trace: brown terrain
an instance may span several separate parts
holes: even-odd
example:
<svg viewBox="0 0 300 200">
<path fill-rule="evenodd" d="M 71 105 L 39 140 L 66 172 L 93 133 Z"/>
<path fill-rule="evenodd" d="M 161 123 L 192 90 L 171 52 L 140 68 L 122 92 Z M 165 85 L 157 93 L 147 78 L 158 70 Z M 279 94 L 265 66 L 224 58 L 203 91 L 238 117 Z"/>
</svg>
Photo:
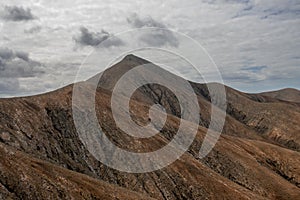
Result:
<svg viewBox="0 0 300 200">
<path fill-rule="evenodd" d="M 269 92 L 261 93 L 261 95 L 268 97 L 269 97 L 281 100 L 287 101 L 300 103 L 300 91 L 296 89 L 290 88 L 286 88 L 288 89 L 281 89 L 283 90 Z"/>
<path fill-rule="evenodd" d="M 110 168 L 98 161 L 85 147 L 79 137 L 72 118 L 72 99 L 73 85 L 45 94 L 28 97 L 5 99 L 0 99 L 0 199 L 166 199 L 289 199 L 293 200 L 300 199 L 300 118 L 299 90 L 289 90 L 259 94 L 248 94 L 226 87 L 227 99 L 226 120 L 221 137 L 211 152 L 204 159 L 199 159 L 198 154 L 210 122 L 211 97 L 205 84 L 191 83 L 194 90 L 197 95 L 201 117 L 197 135 L 189 150 L 174 163 L 160 170 L 148 173 L 125 173 Z M 148 64 L 157 69 L 155 76 L 176 76 L 141 58 L 129 54 L 123 60 L 104 72 L 96 93 L 96 112 L 103 130 L 110 140 L 124 149 L 137 152 L 149 152 L 160 148 L 168 143 L 176 133 L 180 121 L 181 111 L 175 96 L 171 91 L 162 86 L 154 84 L 145 85 L 136 91 L 130 101 L 131 115 L 136 122 L 142 124 L 149 123 L 148 113 L 150 106 L 157 103 L 162 105 L 168 113 L 166 124 L 158 134 L 147 139 L 138 139 L 127 135 L 116 126 L 112 115 L 110 102 L 113 89 L 118 79 L 127 71 L 141 64 Z M 92 94 L 90 83 L 96 80 L 96 76 L 80 85 L 86 96 Z"/>
</svg>

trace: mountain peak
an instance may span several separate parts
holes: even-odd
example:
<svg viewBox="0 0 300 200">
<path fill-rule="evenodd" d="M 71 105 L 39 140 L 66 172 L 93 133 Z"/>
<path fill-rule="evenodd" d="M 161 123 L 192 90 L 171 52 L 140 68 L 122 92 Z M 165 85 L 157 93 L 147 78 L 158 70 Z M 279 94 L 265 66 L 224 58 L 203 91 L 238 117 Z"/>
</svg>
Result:
<svg viewBox="0 0 300 200">
<path fill-rule="evenodd" d="M 147 60 L 137 56 L 133 54 L 129 54 L 127 55 L 123 58 L 121 62 L 134 62 L 140 64 L 144 64 L 149 63 L 151 62 Z"/>
</svg>

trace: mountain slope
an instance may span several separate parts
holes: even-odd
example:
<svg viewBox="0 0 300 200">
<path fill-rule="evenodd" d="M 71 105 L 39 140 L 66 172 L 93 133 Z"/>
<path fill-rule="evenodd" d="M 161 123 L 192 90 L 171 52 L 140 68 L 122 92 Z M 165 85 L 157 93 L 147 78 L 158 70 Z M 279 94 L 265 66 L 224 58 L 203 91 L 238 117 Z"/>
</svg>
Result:
<svg viewBox="0 0 300 200">
<path fill-rule="evenodd" d="M 103 200 L 116 199 L 138 199 L 136 200 L 145 199 L 152 199 L 145 195 L 139 194 L 123 188 L 97 180 L 85 175 L 74 172 L 42 160 L 37 159 L 31 156 L 0 143 L 0 150 L 1 159 L 0 170 L 0 175 L 1 179 L 0 184 L 0 198 L 3 199 L 99 199 Z"/>
<path fill-rule="evenodd" d="M 300 103 L 300 91 L 296 89 L 288 88 L 286 89 L 279 90 L 277 91 L 273 91 L 269 92 L 261 93 L 262 96 L 269 97 L 285 101 L 295 102 Z"/>
<path fill-rule="evenodd" d="M 61 192 L 52 195 L 63 193 L 66 200 L 70 196 L 79 194 L 86 199 L 98 198 L 117 199 L 153 198 L 159 199 L 297 199 L 300 195 L 300 185 L 299 122 L 300 110 L 297 104 L 286 102 L 279 102 L 275 99 L 269 102 L 258 101 L 260 95 L 250 95 L 239 92 L 227 87 L 228 104 L 226 121 L 222 136 L 211 153 L 203 159 L 198 159 L 198 153 L 210 121 L 210 98 L 206 85 L 191 83 L 197 96 L 201 111 L 201 119 L 196 139 L 188 151 L 177 161 L 164 169 L 149 173 L 141 174 L 132 174 L 120 172 L 107 167 L 95 159 L 93 155 L 89 153 L 79 138 L 72 117 L 72 85 L 50 93 L 31 97 L 4 99 L 0 99 L 0 124 L 1 160 L 0 192 L 15 199 L 24 197 L 17 191 L 23 191 L 27 195 L 36 192 L 38 200 L 44 198 L 38 194 L 43 192 L 43 186 L 38 189 L 28 189 L 26 184 L 18 185 L 17 181 L 26 174 L 33 188 L 38 188 L 43 179 L 47 182 L 44 187 L 48 187 L 50 181 L 53 188 L 60 188 Z M 105 133 L 115 144 L 127 150 L 149 152 L 165 146 L 175 135 L 179 125 L 180 110 L 175 97 L 167 88 L 152 84 L 139 88 L 134 94 L 130 102 L 132 119 L 141 124 L 148 123 L 148 114 L 150 106 L 154 103 L 160 103 L 166 108 L 168 115 L 166 124 L 160 133 L 148 139 L 137 139 L 129 136 L 117 127 L 113 119 L 110 102 L 113 88 L 118 79 L 129 70 L 141 64 L 148 64 L 152 65 L 149 61 L 130 55 L 104 73 L 96 93 L 96 112 Z M 89 84 L 97 79 L 97 76 L 79 85 L 86 95 L 91 95 L 93 92 Z M 53 182 L 55 173 L 63 177 L 65 181 Z M 161 68 L 157 68 L 158 74 L 167 74 Z M 81 188 L 80 192 L 70 190 L 74 188 Z M 82 184 L 77 181 L 83 179 L 88 180 Z M 7 182 L 10 178 L 14 180 L 8 186 Z M 42 163 L 42 167 L 37 167 L 36 163 Z M 34 173 L 39 176 L 33 178 Z M 167 76 L 173 76 L 170 72 Z M 141 193 L 140 197 L 136 192 Z"/>
<path fill-rule="evenodd" d="M 266 102 L 266 98 L 262 100 L 261 94 L 245 94 L 228 87 L 226 87 L 227 109 L 227 116 L 225 125 L 223 131 L 226 134 L 264 140 L 275 143 L 294 150 L 300 151 L 300 134 L 299 136 L 300 127 L 299 123 L 300 119 L 300 106 L 296 104 L 279 101 L 275 99 L 269 98 L 270 102 Z M 156 78 L 158 81 L 164 79 L 171 80 L 175 75 L 145 60 L 132 55 L 128 55 L 119 63 L 105 71 L 101 76 L 98 87 L 112 91 L 120 78 L 127 72 L 137 66 L 144 65 L 147 73 L 139 74 L 142 78 L 149 75 Z M 181 110 L 175 95 L 170 90 L 163 86 L 155 84 L 149 84 L 138 89 L 134 94 L 132 98 L 133 99 L 151 104 L 157 103 L 163 105 L 167 112 L 180 117 Z M 190 83 L 198 97 L 198 101 L 201 110 L 200 112 L 201 118 L 200 125 L 204 126 L 208 128 L 210 121 L 211 113 L 211 98 L 206 84 Z M 98 81 L 96 76 L 87 81 Z M 183 86 L 178 86 L 180 89 L 189 93 Z M 183 78 L 176 77 L 176 82 Z M 147 67 L 152 69 L 147 71 Z"/>
</svg>

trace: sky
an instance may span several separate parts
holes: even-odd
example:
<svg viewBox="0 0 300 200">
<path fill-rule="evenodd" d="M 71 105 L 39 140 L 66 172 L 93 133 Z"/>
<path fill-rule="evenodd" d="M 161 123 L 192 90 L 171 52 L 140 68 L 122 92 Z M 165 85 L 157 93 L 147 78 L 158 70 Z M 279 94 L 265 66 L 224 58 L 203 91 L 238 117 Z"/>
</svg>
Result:
<svg viewBox="0 0 300 200">
<path fill-rule="evenodd" d="M 78 80 L 84 80 L 105 69 L 105 65 L 96 67 L 91 63 L 82 74 L 77 74 L 78 70 L 89 54 L 96 50 L 101 52 L 98 57 L 98 61 L 115 54 L 122 48 L 134 47 L 133 42 L 141 43 L 161 49 L 167 48 L 176 50 L 185 42 L 176 32 L 186 35 L 199 43 L 208 53 L 218 67 L 225 84 L 241 91 L 254 93 L 285 88 L 300 88 L 300 0 L 191 0 L 187 1 L 163 0 L 146 1 L 138 0 L 109 1 L 79 0 L 28 0 L 24 1 L 2 0 L 0 4 L 0 97 L 12 97 L 39 94 L 57 89 Z M 190 68 L 171 56 L 163 56 L 169 60 L 169 65 L 177 65 L 175 71 L 190 80 L 201 82 Z M 153 27 L 165 29 L 157 33 L 147 32 L 139 33 L 138 37 L 121 34 L 129 30 Z M 145 51 L 136 53 L 151 61 L 161 55 L 154 52 Z M 187 49 L 185 53 L 190 54 L 194 53 L 192 49 Z M 104 45 L 99 49 L 100 43 Z M 103 43 L 109 38 L 109 42 Z"/>
</svg>

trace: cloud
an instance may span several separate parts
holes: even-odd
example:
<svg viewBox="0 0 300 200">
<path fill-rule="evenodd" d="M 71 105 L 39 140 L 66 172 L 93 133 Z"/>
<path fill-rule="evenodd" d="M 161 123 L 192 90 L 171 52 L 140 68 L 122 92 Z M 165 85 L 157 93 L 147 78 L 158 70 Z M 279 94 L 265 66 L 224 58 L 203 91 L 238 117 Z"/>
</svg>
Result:
<svg viewBox="0 0 300 200">
<path fill-rule="evenodd" d="M 154 31 L 150 31 L 147 33 L 142 35 L 140 38 L 141 41 L 144 42 L 149 45 L 158 47 L 166 45 L 170 45 L 171 46 L 176 47 L 180 44 L 178 40 L 171 31 L 167 29 L 167 26 L 162 23 L 155 20 L 151 17 L 149 16 L 145 18 L 142 18 L 135 13 L 129 17 L 128 16 L 127 21 L 132 27 L 137 28 L 152 27 L 157 28 L 161 28 L 159 29 Z"/>
<path fill-rule="evenodd" d="M 6 48 L 0 48 L 0 75 L 1 79 L 6 78 L 14 78 L 29 77 L 33 77 L 39 74 L 44 73 L 44 70 L 42 64 L 33 60 L 30 59 L 28 53 L 21 51 L 14 51 L 10 49 Z"/>
<path fill-rule="evenodd" d="M 227 3 L 236 4 L 234 3 L 242 4 L 246 4 L 252 1 L 250 0 L 202 0 L 203 3 L 214 4 Z"/>
<path fill-rule="evenodd" d="M 14 56 L 15 58 L 15 56 L 12 50 L 11 50 L 7 48 L 4 48 L 0 49 L 0 58 L 4 60 L 9 60 L 13 58 Z"/>
<path fill-rule="evenodd" d="M 101 32 L 92 32 L 87 29 L 87 28 L 82 26 L 81 28 L 80 26 L 80 34 L 76 36 L 73 36 L 73 39 L 76 43 L 77 44 L 81 46 L 89 46 L 96 47 L 100 45 L 102 42 L 102 46 L 107 47 L 116 46 L 120 46 L 124 44 L 123 41 L 118 38 L 114 36 L 108 32 L 102 29 Z"/>
<path fill-rule="evenodd" d="M 222 73 L 222 76 L 225 81 L 229 81 L 234 83 L 242 83 L 240 82 L 247 83 L 253 83 L 266 80 L 268 78 L 265 74 L 261 73 L 258 73 L 250 71 L 241 71 L 243 70 L 229 73 Z"/>
<path fill-rule="evenodd" d="M 254 66 L 250 67 L 242 68 L 241 70 L 249 71 L 255 73 L 261 72 L 262 70 L 268 68 L 267 66 Z"/>
<path fill-rule="evenodd" d="M 22 59 L 24 61 L 29 62 L 30 61 L 29 58 L 29 54 L 26 52 L 19 51 L 15 52 L 15 57 Z"/>
<path fill-rule="evenodd" d="M 40 63 L 31 59 L 28 52 L 21 51 L 15 51 L 11 49 L 7 48 L 0 48 L 0 94 L 4 96 L 17 96 L 25 94 L 30 94 L 35 91 L 39 91 L 37 89 L 33 90 L 38 84 L 33 84 L 32 80 L 34 80 L 42 76 L 46 73 L 45 67 Z M 28 79 L 31 83 L 24 86 L 24 81 L 25 83 Z M 39 92 L 41 92 L 46 89 L 41 87 Z M 45 82 L 41 78 L 40 80 L 40 84 Z"/>
<path fill-rule="evenodd" d="M 22 7 L 14 6 L 5 6 L 2 14 L 2 18 L 8 21 L 27 21 L 36 19 L 38 17 L 36 17 L 31 13 L 31 9 L 27 8 L 26 9 Z"/>
<path fill-rule="evenodd" d="M 152 27 L 162 28 L 166 28 L 167 27 L 163 24 L 159 22 L 154 20 L 153 18 L 149 16 L 145 18 L 140 18 L 137 14 L 136 12 L 129 17 L 127 19 L 128 23 L 135 27 L 135 28 Z"/>
<path fill-rule="evenodd" d="M 32 34 L 40 32 L 42 29 L 42 27 L 40 26 L 34 26 L 34 27 L 27 29 L 24 30 L 24 33 L 28 34 Z"/>
<path fill-rule="evenodd" d="M 14 94 L 20 90 L 20 85 L 18 79 L 12 78 L 5 78 L 1 77 L 0 82 L 0 92 L 1 94 L 10 95 Z"/>
</svg>

